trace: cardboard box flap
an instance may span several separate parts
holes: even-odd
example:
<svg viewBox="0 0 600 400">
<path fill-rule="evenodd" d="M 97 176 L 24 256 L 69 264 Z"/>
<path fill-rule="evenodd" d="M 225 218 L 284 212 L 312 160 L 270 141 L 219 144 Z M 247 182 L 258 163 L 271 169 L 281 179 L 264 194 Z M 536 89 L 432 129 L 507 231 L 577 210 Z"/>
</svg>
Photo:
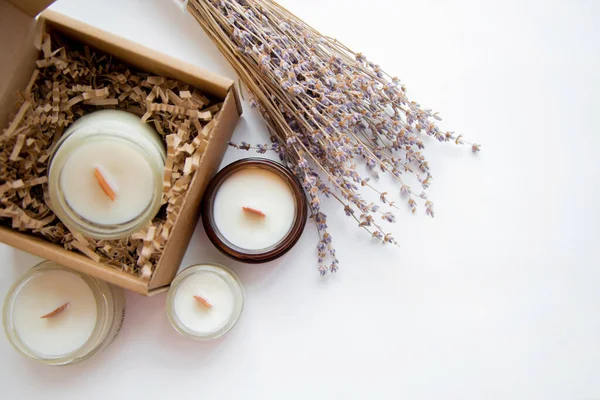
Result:
<svg viewBox="0 0 600 400">
<path fill-rule="evenodd" d="M 39 17 L 41 23 L 45 23 L 47 29 L 57 28 L 61 32 L 76 38 L 80 41 L 102 51 L 113 55 L 137 68 L 159 75 L 172 77 L 176 76 L 203 91 L 224 100 L 229 90 L 234 85 L 234 81 L 154 50 L 140 45 L 136 43 L 51 10 L 46 10 Z"/>
<path fill-rule="evenodd" d="M 0 0 L 0 133 L 6 126 L 9 119 L 9 114 L 15 111 L 15 101 L 17 93 L 25 86 L 30 78 L 36 56 L 36 50 L 33 45 L 35 30 L 35 19 L 8 1 Z"/>
<path fill-rule="evenodd" d="M 56 0 L 8 0 L 9 3 L 11 3 L 18 8 L 33 18 L 39 14 L 54 2 Z"/>
<path fill-rule="evenodd" d="M 0 242 L 22 249 L 47 260 L 52 260 L 60 264 L 69 266 L 77 270 L 108 282 L 142 294 L 148 295 L 148 288 L 146 283 L 128 272 L 121 271 L 109 266 L 100 266 L 84 255 L 78 253 L 65 251 L 62 247 L 57 246 L 43 239 L 32 236 L 16 234 L 11 228 L 0 226 Z M 73 267 L 75 263 L 77 267 Z"/>
</svg>

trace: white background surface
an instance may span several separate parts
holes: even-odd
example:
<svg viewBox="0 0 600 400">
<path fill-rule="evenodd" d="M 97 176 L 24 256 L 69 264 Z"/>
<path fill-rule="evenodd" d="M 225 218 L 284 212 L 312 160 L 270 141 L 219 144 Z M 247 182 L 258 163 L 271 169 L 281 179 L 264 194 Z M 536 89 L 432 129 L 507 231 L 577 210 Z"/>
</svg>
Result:
<svg viewBox="0 0 600 400">
<path fill-rule="evenodd" d="M 443 128 L 460 132 L 484 146 L 482 153 L 473 157 L 468 150 L 429 142 L 426 152 L 435 179 L 429 193 L 436 205 L 436 219 L 401 211 L 392 230 L 402 246 L 401 250 L 372 243 L 332 203 L 325 206 L 342 267 L 338 274 L 321 279 L 315 269 L 316 232 L 310 224 L 295 249 L 279 261 L 257 267 L 230 262 L 210 245 L 201 226 L 197 228 L 182 266 L 209 260 L 229 265 L 240 275 L 247 292 L 245 311 L 238 326 L 223 340 L 202 344 L 181 338 L 166 321 L 164 294 L 149 299 L 129 293 L 126 320 L 121 334 L 105 352 L 79 365 L 61 368 L 41 366 L 18 355 L 3 337 L 0 341 L 0 386 L 3 398 L 98 399 L 102 398 L 287 399 L 600 399 L 600 263 L 598 259 L 600 186 L 598 110 L 600 106 L 599 1 L 490 1 L 468 0 L 386 1 L 281 0 L 283 4 L 326 34 L 332 35 L 400 77 L 408 88 L 409 97 L 442 113 Z M 193 20 L 166 0 L 64 0 L 53 6 L 58 11 L 232 78 L 234 73 Z M 0 293 L 3 297 L 13 281 L 39 259 L 1 245 Z M 263 143 L 268 137 L 256 115 L 248 106 L 236 130 L 235 139 Z M 247 155 L 230 148 L 223 163 Z M 398 193 L 399 189 L 383 183 L 389 193 Z"/>
</svg>

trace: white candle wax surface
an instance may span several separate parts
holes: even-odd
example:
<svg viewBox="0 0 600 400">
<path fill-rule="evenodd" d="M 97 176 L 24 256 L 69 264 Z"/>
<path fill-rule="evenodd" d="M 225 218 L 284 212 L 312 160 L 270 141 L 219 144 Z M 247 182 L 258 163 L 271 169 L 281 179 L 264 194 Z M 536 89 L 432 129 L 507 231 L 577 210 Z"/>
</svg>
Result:
<svg viewBox="0 0 600 400">
<path fill-rule="evenodd" d="M 78 275 L 64 270 L 49 270 L 38 273 L 23 283 L 13 299 L 12 315 L 14 328 L 22 343 L 35 353 L 52 357 L 59 357 L 78 350 L 87 342 L 95 328 L 97 320 L 97 303 L 93 292 L 89 285 Z M 68 306 L 61 312 L 49 318 L 40 318 L 68 302 Z"/>
<path fill-rule="evenodd" d="M 153 217 L 152 212 L 158 211 L 162 189 L 162 176 L 164 169 L 166 154 L 162 140 L 156 131 L 133 114 L 117 110 L 100 110 L 81 117 L 70 126 L 60 139 L 53 154 L 49 170 L 49 188 L 52 204 L 60 218 L 68 218 L 78 222 L 71 222 L 71 227 L 80 230 L 78 219 L 102 226 L 114 226 L 131 222 L 142 216 L 149 219 Z M 115 195 L 113 199 L 104 191 L 95 170 L 99 172 Z M 62 213 L 63 208 L 72 210 L 67 217 Z M 78 218 L 72 216 L 73 211 Z"/>
<path fill-rule="evenodd" d="M 198 271 L 182 279 L 176 289 L 173 301 L 173 309 L 179 321 L 189 330 L 201 335 L 215 332 L 224 326 L 231 318 L 234 311 L 235 303 L 234 293 L 226 280 L 217 273 L 210 271 Z M 193 296 L 199 296 L 205 299 L 213 307 L 208 307 Z"/>
<path fill-rule="evenodd" d="M 215 197 L 213 209 L 213 215 L 216 228 L 228 242 L 240 248 L 250 250 L 259 250 L 268 248 L 280 242 L 289 232 L 294 222 L 296 210 L 295 199 L 292 190 L 286 181 L 275 173 L 264 168 L 250 167 L 234 173 L 222 182 Z M 266 214 L 262 216 L 244 210 L 245 206 Z"/>
<path fill-rule="evenodd" d="M 118 224 L 132 220 L 148 207 L 155 193 L 154 184 L 154 175 L 151 166 L 137 148 L 133 144 L 107 139 L 83 144 L 75 149 L 65 162 L 60 175 L 60 184 L 65 200 L 74 211 L 89 221 L 100 224 Z M 104 192 L 94 175 L 95 168 L 98 168 L 116 194 L 114 201 Z"/>
</svg>

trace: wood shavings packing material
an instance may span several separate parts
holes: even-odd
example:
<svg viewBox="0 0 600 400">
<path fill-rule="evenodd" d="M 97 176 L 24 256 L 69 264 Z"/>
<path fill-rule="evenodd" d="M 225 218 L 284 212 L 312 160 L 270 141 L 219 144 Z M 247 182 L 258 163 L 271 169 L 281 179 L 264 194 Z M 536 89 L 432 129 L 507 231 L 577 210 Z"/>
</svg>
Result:
<svg viewBox="0 0 600 400">
<path fill-rule="evenodd" d="M 208 97 L 186 84 L 170 79 L 141 72 L 100 52 L 71 42 L 61 37 L 45 34 L 42 43 L 43 58 L 37 61 L 37 67 L 23 93 L 18 111 L 0 137 L 0 219 L 0 223 L 62 245 L 67 249 L 80 252 L 96 262 L 101 262 L 149 280 L 174 225 L 186 191 L 205 151 L 208 138 L 223 104 L 212 104 Z M 145 123 L 152 123 L 165 140 L 167 151 L 167 160 L 164 173 L 163 207 L 155 219 L 143 230 L 125 239 L 115 240 L 94 240 L 69 231 L 55 216 L 45 199 L 46 176 L 49 157 L 62 132 L 79 117 L 102 108 L 112 108 L 131 112 L 139 116 Z"/>
</svg>

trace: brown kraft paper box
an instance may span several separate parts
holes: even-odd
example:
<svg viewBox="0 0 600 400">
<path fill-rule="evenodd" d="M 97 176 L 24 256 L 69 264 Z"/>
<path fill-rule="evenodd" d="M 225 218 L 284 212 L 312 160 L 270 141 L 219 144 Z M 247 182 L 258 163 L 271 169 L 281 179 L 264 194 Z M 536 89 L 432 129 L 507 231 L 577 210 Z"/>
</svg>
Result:
<svg viewBox="0 0 600 400">
<path fill-rule="evenodd" d="M 242 110 L 233 81 L 155 51 L 50 10 L 43 11 L 53 0 L 0 0 L 0 117 L 0 131 L 5 129 L 16 111 L 17 93 L 25 88 L 35 68 L 35 62 L 40 56 L 39 42 L 43 33 L 57 33 L 114 56 L 140 70 L 181 81 L 223 102 L 223 106 L 209 138 L 207 147 L 188 189 L 178 217 L 150 280 L 143 279 L 133 274 L 94 261 L 80 253 L 67 250 L 61 246 L 42 239 L 4 226 L 0 226 L 0 241 L 43 258 L 48 259 L 143 295 L 151 295 L 166 290 L 178 270 L 199 216 L 201 199 L 208 182 L 217 170 Z"/>
</svg>

